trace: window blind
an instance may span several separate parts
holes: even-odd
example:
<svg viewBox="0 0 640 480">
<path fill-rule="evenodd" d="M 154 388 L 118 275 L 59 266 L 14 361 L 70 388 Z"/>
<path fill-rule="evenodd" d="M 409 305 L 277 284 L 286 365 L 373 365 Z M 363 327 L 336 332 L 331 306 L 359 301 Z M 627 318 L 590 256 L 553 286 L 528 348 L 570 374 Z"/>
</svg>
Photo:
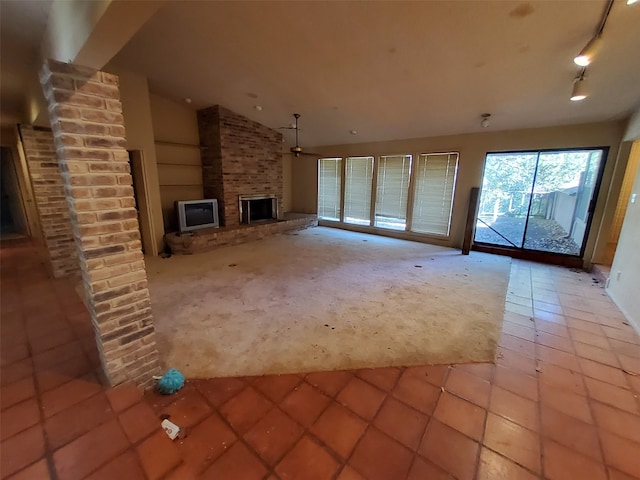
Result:
<svg viewBox="0 0 640 480">
<path fill-rule="evenodd" d="M 411 226 L 411 230 L 415 232 L 449 236 L 450 228 L 452 207 L 459 154 L 454 152 L 452 153 L 430 154 L 420 154 L 416 165 L 415 188 L 413 212 Z"/>
<path fill-rule="evenodd" d="M 346 162 L 345 178 L 344 221 L 347 223 L 352 223 L 360 225 L 370 225 L 372 184 L 373 174 L 373 157 L 347 157 Z"/>
<path fill-rule="evenodd" d="M 318 218 L 340 221 L 341 186 L 342 166 L 342 158 L 321 158 L 318 162 Z"/>
<path fill-rule="evenodd" d="M 404 230 L 406 226 L 406 218 L 409 183 L 411 168 L 411 155 L 397 155 L 393 156 L 381 156 L 378 163 L 375 214 L 375 226 L 385 228 Z"/>
</svg>

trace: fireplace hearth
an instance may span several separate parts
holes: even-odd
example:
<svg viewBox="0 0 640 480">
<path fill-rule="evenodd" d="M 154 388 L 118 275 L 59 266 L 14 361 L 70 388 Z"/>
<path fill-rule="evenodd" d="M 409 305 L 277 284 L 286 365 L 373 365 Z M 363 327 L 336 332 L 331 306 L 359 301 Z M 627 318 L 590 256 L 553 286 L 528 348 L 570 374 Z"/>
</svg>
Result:
<svg viewBox="0 0 640 480">
<path fill-rule="evenodd" d="M 239 195 L 239 209 L 240 223 L 245 225 L 259 222 L 276 221 L 278 218 L 278 204 L 277 197 L 270 195 Z"/>
</svg>

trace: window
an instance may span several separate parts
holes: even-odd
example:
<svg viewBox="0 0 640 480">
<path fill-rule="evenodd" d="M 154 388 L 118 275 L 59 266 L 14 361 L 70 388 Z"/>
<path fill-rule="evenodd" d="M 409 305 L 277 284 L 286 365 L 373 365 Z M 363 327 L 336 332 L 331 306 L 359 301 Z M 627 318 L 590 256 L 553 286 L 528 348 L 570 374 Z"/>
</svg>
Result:
<svg viewBox="0 0 640 480">
<path fill-rule="evenodd" d="M 375 214 L 375 226 L 378 227 L 399 230 L 405 230 L 409 182 L 411 171 L 411 155 L 397 155 L 393 156 L 381 156 L 377 165 L 377 184 Z"/>
<path fill-rule="evenodd" d="M 414 201 L 411 228 L 413 232 L 443 235 L 449 235 L 450 229 L 452 207 L 459 153 L 428 154 L 420 154 L 416 166 Z"/>
<path fill-rule="evenodd" d="M 342 158 L 320 158 L 318 168 L 319 168 L 318 183 L 318 217 L 323 219 L 339 221 L 341 217 L 340 205 L 341 201 L 341 190 L 342 162 Z"/>
<path fill-rule="evenodd" d="M 349 157 L 346 159 L 345 180 L 344 209 L 344 221 L 347 223 L 369 226 L 371 223 L 370 219 L 371 215 L 371 201 L 373 170 L 373 157 Z"/>
</svg>

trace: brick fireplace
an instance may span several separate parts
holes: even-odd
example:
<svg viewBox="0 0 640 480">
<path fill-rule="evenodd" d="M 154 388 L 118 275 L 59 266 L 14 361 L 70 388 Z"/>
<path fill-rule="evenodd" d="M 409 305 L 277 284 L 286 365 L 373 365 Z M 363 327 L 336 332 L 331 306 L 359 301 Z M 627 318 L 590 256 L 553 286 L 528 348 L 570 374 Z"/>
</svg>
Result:
<svg viewBox="0 0 640 480">
<path fill-rule="evenodd" d="M 223 107 L 218 105 L 197 111 L 200 141 L 202 148 L 203 189 L 205 198 L 218 198 L 221 224 L 228 227 L 238 226 L 242 223 L 252 223 L 251 212 L 253 208 L 254 221 L 280 217 L 283 207 L 282 134 Z"/>
</svg>

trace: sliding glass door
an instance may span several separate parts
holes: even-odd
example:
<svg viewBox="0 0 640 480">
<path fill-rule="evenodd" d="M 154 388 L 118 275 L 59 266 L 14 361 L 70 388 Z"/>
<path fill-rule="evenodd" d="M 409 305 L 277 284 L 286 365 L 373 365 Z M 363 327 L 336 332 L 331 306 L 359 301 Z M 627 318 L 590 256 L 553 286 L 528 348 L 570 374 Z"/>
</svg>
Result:
<svg viewBox="0 0 640 480">
<path fill-rule="evenodd" d="M 604 149 L 587 149 L 583 150 L 491 153 L 486 158 L 475 237 L 475 243 L 574 256 L 581 256 L 589 227 L 604 157 Z"/>
</svg>

